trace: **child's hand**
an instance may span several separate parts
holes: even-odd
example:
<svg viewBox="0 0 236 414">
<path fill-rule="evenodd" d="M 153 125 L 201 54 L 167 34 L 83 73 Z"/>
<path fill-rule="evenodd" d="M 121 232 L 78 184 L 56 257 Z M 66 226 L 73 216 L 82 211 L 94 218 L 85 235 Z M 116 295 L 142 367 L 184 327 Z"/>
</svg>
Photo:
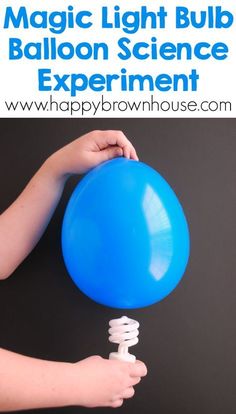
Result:
<svg viewBox="0 0 236 414">
<path fill-rule="evenodd" d="M 109 406 L 114 408 L 119 407 L 123 404 L 123 400 L 134 396 L 134 385 L 138 384 L 143 376 L 147 375 L 147 369 L 143 362 L 139 361 L 132 363 L 108 360 L 97 356 L 93 356 L 74 364 L 73 390 L 70 383 L 69 386 L 75 397 L 74 405 L 81 405 L 87 407 L 97 407 L 101 406 L 105 407 Z"/>
<path fill-rule="evenodd" d="M 98 356 L 90 357 L 76 363 L 68 363 L 36 359 L 4 350 L 0 348 L 0 412 L 37 408 L 74 406 L 95 407 L 120 407 L 126 398 L 131 398 L 134 394 L 133 386 L 139 383 L 142 377 L 146 375 L 147 371 L 146 366 L 141 362 L 132 363 L 115 361 L 104 359 Z"/>
<path fill-rule="evenodd" d="M 0 215 L 0 279 L 4 279 L 9 276 L 31 251 L 42 235 L 60 199 L 67 178 L 72 174 L 82 174 L 104 161 L 120 156 L 136 160 L 138 159 L 135 149 L 121 131 L 94 131 L 85 135 L 62 148 L 48 158 L 30 181 L 24 190 L 16 200 L 4 213 Z"/>
<path fill-rule="evenodd" d="M 121 131 L 116 131 L 93 131 L 79 138 L 62 148 L 51 156 L 49 159 L 51 169 L 56 174 L 56 178 L 65 177 L 71 174 L 81 174 L 87 172 L 88 170 L 105 161 L 113 158 L 123 156 L 131 159 L 138 160 L 136 152 L 133 146 Z"/>
</svg>

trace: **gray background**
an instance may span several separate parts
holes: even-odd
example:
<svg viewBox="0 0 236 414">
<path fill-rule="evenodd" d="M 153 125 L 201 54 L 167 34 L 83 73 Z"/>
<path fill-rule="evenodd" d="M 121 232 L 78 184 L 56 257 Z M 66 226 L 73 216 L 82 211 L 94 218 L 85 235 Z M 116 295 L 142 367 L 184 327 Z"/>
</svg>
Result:
<svg viewBox="0 0 236 414">
<path fill-rule="evenodd" d="M 93 129 L 122 129 L 133 142 L 142 160 L 158 170 L 169 182 L 177 194 L 186 212 L 191 232 L 191 256 L 185 276 L 174 292 L 163 301 L 148 308 L 125 312 L 103 307 L 84 296 L 75 286 L 67 274 L 62 260 L 60 246 L 60 231 L 64 208 L 78 177 L 74 177 L 67 183 L 62 199 L 46 232 L 36 248 L 9 279 L 0 283 L 0 346 L 17 352 L 36 357 L 66 361 L 76 361 L 93 354 L 99 354 L 105 357 L 115 348 L 107 342 L 107 327 L 109 319 L 125 314 L 140 321 L 140 343 L 133 349 L 139 359 L 144 360 L 149 369 L 149 374 L 138 387 L 134 399 L 128 401 L 119 409 L 119 413 L 204 414 L 234 414 L 236 410 L 236 330 L 235 326 L 236 308 L 236 282 L 235 278 L 236 260 L 236 136 L 236 120 L 184 119 L 135 119 L 31 120 L 1 120 L 0 159 L 0 211 L 4 210 L 15 198 L 48 155 L 78 136 Z M 79 413 L 88 412 L 83 408 L 61 408 L 42 412 Z M 113 409 L 94 409 L 95 413 L 113 412 Z"/>
</svg>

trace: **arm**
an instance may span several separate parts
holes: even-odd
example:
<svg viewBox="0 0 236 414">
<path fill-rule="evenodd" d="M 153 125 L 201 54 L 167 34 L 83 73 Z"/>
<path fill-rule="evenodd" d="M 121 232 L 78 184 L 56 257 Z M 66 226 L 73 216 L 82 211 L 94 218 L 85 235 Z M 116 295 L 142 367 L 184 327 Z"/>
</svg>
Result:
<svg viewBox="0 0 236 414">
<path fill-rule="evenodd" d="M 37 172 L 17 199 L 0 217 L 0 279 L 7 278 L 32 250 L 44 232 L 59 201 L 66 181 L 69 176 L 73 174 L 83 174 L 100 163 L 118 156 L 124 156 L 128 158 L 138 159 L 134 148 L 121 131 L 93 131 L 74 141 L 61 149 L 48 158 L 42 166 Z"/>
<path fill-rule="evenodd" d="M 31 358 L 0 349 L 0 411 L 8 411 L 35 408 L 57 407 L 81 405 L 87 407 L 109 406 L 114 408 L 122 405 L 124 398 L 131 398 L 134 394 L 133 386 L 140 382 L 142 376 L 146 375 L 146 368 L 144 364 L 139 361 L 134 364 L 116 361 L 109 361 L 98 356 L 94 356 L 73 364 L 69 363 L 47 361 Z"/>
</svg>

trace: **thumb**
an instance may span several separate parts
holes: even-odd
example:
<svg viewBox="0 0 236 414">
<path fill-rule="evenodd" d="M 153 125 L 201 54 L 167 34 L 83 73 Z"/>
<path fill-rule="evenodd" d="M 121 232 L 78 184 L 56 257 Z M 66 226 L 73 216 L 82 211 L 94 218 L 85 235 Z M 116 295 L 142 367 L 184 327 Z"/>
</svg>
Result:
<svg viewBox="0 0 236 414">
<path fill-rule="evenodd" d="M 99 157 L 99 162 L 103 162 L 107 160 L 110 160 L 114 158 L 123 156 L 123 151 L 121 147 L 115 146 L 110 146 L 105 149 L 101 151 L 97 154 Z"/>
</svg>

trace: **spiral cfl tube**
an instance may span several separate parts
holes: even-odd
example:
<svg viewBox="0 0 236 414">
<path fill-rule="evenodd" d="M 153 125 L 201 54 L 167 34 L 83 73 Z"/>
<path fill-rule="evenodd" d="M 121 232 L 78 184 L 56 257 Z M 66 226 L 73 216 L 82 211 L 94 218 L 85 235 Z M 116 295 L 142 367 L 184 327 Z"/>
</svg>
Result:
<svg viewBox="0 0 236 414">
<path fill-rule="evenodd" d="M 126 360 L 124 361 L 134 362 L 136 358 L 134 355 L 129 354 L 128 349 L 130 346 L 134 346 L 138 343 L 139 327 L 139 323 L 136 321 L 125 316 L 118 319 L 114 319 L 109 322 L 110 327 L 108 331 L 110 336 L 109 337 L 110 342 L 119 344 L 118 348 L 118 352 L 114 352 L 110 354 L 109 358 L 111 359 Z"/>
</svg>

